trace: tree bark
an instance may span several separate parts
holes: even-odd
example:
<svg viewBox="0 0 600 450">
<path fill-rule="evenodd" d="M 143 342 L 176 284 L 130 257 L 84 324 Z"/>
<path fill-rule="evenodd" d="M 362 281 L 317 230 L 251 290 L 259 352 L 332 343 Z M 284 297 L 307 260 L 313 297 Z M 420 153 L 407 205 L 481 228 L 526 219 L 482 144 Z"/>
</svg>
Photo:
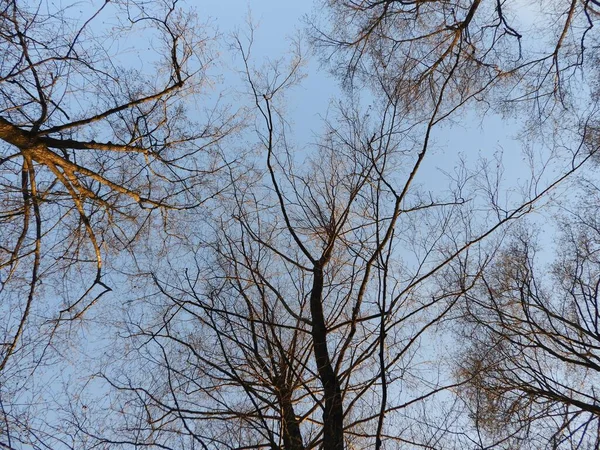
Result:
<svg viewBox="0 0 600 450">
<path fill-rule="evenodd" d="M 323 268 L 321 264 L 315 264 L 313 284 L 310 297 L 310 306 L 312 318 L 312 335 L 314 351 L 319 377 L 323 387 L 325 404 L 323 415 L 323 449 L 330 450 L 344 450 L 343 427 L 343 410 L 340 381 L 332 366 L 327 346 L 327 331 L 323 312 L 322 297 L 324 279 L 323 274 Z"/>
<path fill-rule="evenodd" d="M 294 411 L 292 401 L 291 402 L 292 391 L 288 388 L 285 387 L 279 391 L 279 401 L 282 411 L 282 431 L 285 450 L 304 450 L 303 442 L 298 420 Z"/>
</svg>

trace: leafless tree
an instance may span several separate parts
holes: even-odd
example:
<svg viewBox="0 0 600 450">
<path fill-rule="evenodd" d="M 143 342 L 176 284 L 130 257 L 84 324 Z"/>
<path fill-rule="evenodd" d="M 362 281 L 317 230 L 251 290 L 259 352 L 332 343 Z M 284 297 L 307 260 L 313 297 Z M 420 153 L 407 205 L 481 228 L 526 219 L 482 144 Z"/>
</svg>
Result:
<svg viewBox="0 0 600 450">
<path fill-rule="evenodd" d="M 104 257 L 111 252 L 131 248 L 145 228 L 158 226 L 168 209 L 186 209 L 200 204 L 209 196 L 210 174 L 226 162 L 219 157 L 218 142 L 235 128 L 235 122 L 217 104 L 198 109 L 195 121 L 188 117 L 190 95 L 200 104 L 210 82 L 207 72 L 213 61 L 212 44 L 214 33 L 174 2 L 92 2 L 63 7 L 47 2 L 4 0 L 0 5 L 0 330 L 0 398 L 2 406 L 0 445 L 16 447 L 16 436 L 11 437 L 11 427 L 20 428 L 17 410 L 9 411 L 10 396 L 23 392 L 32 372 L 46 361 L 53 336 L 62 324 L 82 317 L 90 307 L 111 288 L 103 277 Z"/>
<path fill-rule="evenodd" d="M 347 80 L 367 82 L 372 89 L 368 108 L 352 82 L 324 123 L 324 130 L 309 149 L 295 149 L 285 111 L 285 94 L 302 80 L 303 56 L 298 45 L 287 62 L 273 60 L 256 69 L 250 56 L 253 34 L 235 41 L 251 105 L 243 112 L 254 121 L 256 136 L 243 140 L 249 149 L 241 171 L 220 154 L 219 142 L 236 127 L 236 121 L 215 106 L 201 125 L 189 120 L 184 98 L 199 98 L 209 80 L 206 71 L 211 55 L 206 29 L 174 3 L 122 2 L 113 6 L 122 14 L 101 22 L 113 2 L 106 2 L 80 20 L 70 11 L 5 3 L 0 31 L 6 50 L 2 64 L 0 138 L 4 143 L 1 165 L 1 310 L 7 312 L 2 331 L 0 378 L 0 446 L 81 449 L 106 448 L 225 449 L 463 448 L 467 446 L 510 445 L 535 428 L 552 426 L 532 415 L 527 423 L 513 419 L 510 395 L 520 395 L 519 411 L 556 419 L 547 405 L 565 406 L 561 399 L 543 397 L 540 408 L 510 386 L 511 367 L 505 372 L 494 358 L 502 352 L 490 330 L 499 324 L 479 310 L 491 309 L 500 317 L 506 310 L 494 307 L 492 294 L 505 295 L 506 280 L 531 262 L 527 248 L 503 254 L 497 250 L 511 225 L 533 210 L 561 184 L 596 156 L 589 147 L 590 111 L 585 112 L 570 85 L 591 41 L 597 3 L 593 0 L 556 4 L 550 18 L 559 31 L 549 53 L 524 46 L 524 38 L 510 16 L 510 1 L 413 1 L 351 2 L 331 0 L 331 28 L 316 39 L 342 59 Z M 539 141 L 550 154 L 538 168 L 533 157 L 531 180 L 507 194 L 501 188 L 501 166 L 465 161 L 445 173 L 448 187 L 431 192 L 426 166 L 435 156 L 434 132 L 470 104 L 501 98 L 536 105 L 546 119 L 558 104 L 562 115 L 530 125 L 532 135 L 553 126 L 553 134 Z M 96 370 L 70 387 L 59 405 L 35 404 L 36 392 L 27 390 L 33 373 L 51 363 L 58 330 L 82 317 L 110 287 L 105 280 L 103 258 L 110 250 L 131 250 L 136 272 L 136 291 L 123 302 L 120 320 L 102 324 L 119 342 L 111 341 L 110 359 L 97 354 Z M 534 315 L 534 327 L 552 329 L 548 342 L 517 327 L 514 332 L 554 349 L 558 327 L 569 317 L 549 306 Z M 453 371 L 456 354 L 449 330 L 459 317 L 472 328 L 473 353 L 465 352 L 462 369 Z M 118 44 L 129 48 L 138 29 L 147 33 L 157 54 L 139 61 L 112 50 Z M 539 370 L 546 389 L 581 403 L 596 398 L 586 390 L 560 391 L 562 380 Z M 138 241 L 161 227 L 162 252 L 147 258 Z M 491 430 L 490 410 L 476 407 L 486 401 L 488 406 L 509 405 L 498 412 L 511 431 Z M 561 417 L 563 429 L 595 422 L 569 408 Z M 171 210 L 183 210 L 175 225 L 183 231 L 174 234 L 166 220 Z M 209 195 L 215 196 L 210 208 L 198 208 Z M 572 347 L 593 362 L 579 345 L 584 335 Z M 57 415 L 43 424 L 42 411 Z M 531 304 L 546 304 L 541 292 Z M 582 427 L 569 434 L 590 436 Z M 479 422 L 468 429 L 469 413 Z M 492 87 L 510 88 L 509 97 Z"/>
<path fill-rule="evenodd" d="M 595 70 L 595 55 L 591 49 L 598 45 L 598 35 L 593 29 L 600 16 L 600 4 L 595 0 L 583 0 L 524 3 L 512 0 L 414 0 L 325 0 L 321 3 L 329 14 L 326 21 L 312 21 L 312 36 L 323 51 L 323 57 L 347 82 L 372 79 L 374 74 L 386 78 L 388 87 L 409 107 L 435 101 L 444 79 L 453 71 L 452 80 L 448 95 L 464 98 L 477 93 L 477 99 L 490 106 L 497 98 L 503 106 L 508 99 L 511 109 L 521 106 L 532 108 L 545 118 L 558 103 L 559 109 L 580 99 L 582 78 L 579 74 Z"/>
<path fill-rule="evenodd" d="M 465 297 L 468 345 L 459 373 L 472 379 L 464 392 L 476 424 L 488 438 L 493 437 L 524 448 L 591 449 L 600 446 L 599 422 L 600 418 L 599 400 L 596 388 L 600 371 L 598 350 L 599 332 L 598 288 L 600 277 L 597 254 L 599 241 L 597 211 L 598 189 L 596 184 L 587 182 L 584 200 L 561 220 L 561 232 L 557 244 L 555 262 L 547 269 L 536 253 L 541 249 L 530 229 L 521 228 L 500 253 L 491 268 L 481 277 L 477 287 Z"/>
<path fill-rule="evenodd" d="M 538 201 L 591 158 L 589 153 L 577 155 L 564 173 L 509 207 L 499 204 L 492 170 L 462 166 L 445 193 L 435 196 L 422 190 L 417 181 L 425 158 L 430 154 L 430 135 L 448 111 L 443 88 L 428 121 L 415 124 L 396 96 L 388 96 L 362 114 L 356 97 L 340 103 L 311 154 L 302 159 L 289 143 L 288 126 L 277 99 L 299 79 L 300 56 L 290 59 L 288 68 L 270 65 L 271 71 L 253 68 L 243 41 L 237 40 L 257 118 L 257 131 L 265 165 L 232 185 L 231 197 L 204 224 L 212 230 L 196 248 L 194 268 L 173 261 L 174 272 L 167 277 L 157 272 L 151 274 L 162 300 L 156 314 L 127 324 L 132 345 L 143 357 L 145 372 L 107 370 L 103 376 L 121 394 L 119 402 L 141 418 L 117 436 L 96 437 L 102 442 L 156 445 L 177 449 L 179 437 L 201 448 L 337 449 L 352 448 L 438 448 L 460 432 L 453 420 L 459 412 L 455 401 L 447 397 L 467 380 L 454 380 L 442 355 L 450 351 L 440 337 L 445 321 L 454 316 L 459 301 L 480 281 L 479 272 L 460 285 L 453 283 L 457 269 L 472 251 L 487 264 L 492 255 L 479 245 L 531 211 Z"/>
<path fill-rule="evenodd" d="M 312 34 L 325 60 L 349 85 L 365 83 L 398 99 L 417 116 L 434 104 L 445 79 L 451 78 L 446 96 L 453 105 L 464 105 L 468 97 L 477 101 L 468 103 L 496 107 L 504 113 L 514 114 L 526 109 L 524 135 L 539 138 L 546 143 L 566 142 L 564 156 L 597 154 L 597 128 L 594 117 L 597 106 L 597 57 L 592 49 L 598 46 L 598 36 L 594 29 L 599 17 L 599 4 L 595 1 L 554 2 L 537 5 L 509 1 L 357 1 L 334 0 L 322 2 L 331 14 L 325 24 L 313 23 Z M 589 367 L 578 369 L 580 356 L 589 350 L 572 327 L 582 325 L 581 319 L 567 318 L 568 298 L 576 294 L 540 289 L 543 277 L 533 274 L 533 243 L 530 236 L 521 236 L 513 246 L 497 254 L 489 271 L 482 269 L 480 259 L 466 272 L 457 285 L 473 280 L 483 271 L 487 274 L 466 294 L 468 315 L 476 324 L 474 334 L 462 337 L 473 341 L 461 379 L 473 379 L 467 391 L 477 426 L 496 432 L 495 439 L 470 442 L 482 446 L 521 446 L 525 435 L 532 447 L 596 448 L 598 443 L 595 430 L 597 414 L 573 405 L 584 398 L 596 404 L 596 395 L 574 387 L 573 383 L 593 383 L 578 378 L 570 380 L 570 372 L 590 374 Z M 573 114 L 581 120 L 563 128 L 571 138 L 564 139 L 553 128 L 565 117 Z M 580 284 L 593 283 L 593 274 L 581 281 L 580 274 L 570 273 L 570 290 L 581 289 Z M 571 263 L 578 266 L 588 259 L 578 250 Z M 586 238 L 571 238 L 570 247 L 579 248 Z M 596 320 L 591 306 L 586 320 Z M 576 129 L 581 136 L 571 136 Z"/>
</svg>

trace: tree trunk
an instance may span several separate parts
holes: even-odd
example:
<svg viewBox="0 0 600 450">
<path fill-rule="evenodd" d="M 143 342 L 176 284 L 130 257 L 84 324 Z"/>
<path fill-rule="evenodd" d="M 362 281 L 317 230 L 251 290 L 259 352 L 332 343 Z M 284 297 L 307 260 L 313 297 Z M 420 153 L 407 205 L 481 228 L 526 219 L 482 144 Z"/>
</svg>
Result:
<svg viewBox="0 0 600 450">
<path fill-rule="evenodd" d="M 312 335 L 315 358 L 317 365 L 319 377 L 323 387 L 325 404 L 323 415 L 323 448 L 327 450 L 344 450 L 343 427 L 343 412 L 340 382 L 332 366 L 327 347 L 326 328 L 322 303 L 323 281 L 323 265 L 315 265 L 313 284 L 310 299 L 310 304 L 312 319 Z"/>
</svg>

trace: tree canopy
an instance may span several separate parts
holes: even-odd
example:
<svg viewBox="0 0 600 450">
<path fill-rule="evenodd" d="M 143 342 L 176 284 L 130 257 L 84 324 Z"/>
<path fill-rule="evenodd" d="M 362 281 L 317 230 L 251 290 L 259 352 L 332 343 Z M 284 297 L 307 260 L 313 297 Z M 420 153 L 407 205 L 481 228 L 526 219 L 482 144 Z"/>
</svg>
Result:
<svg viewBox="0 0 600 450">
<path fill-rule="evenodd" d="M 0 448 L 13 449 L 396 449 L 530 448 L 591 449 L 600 447 L 600 399 L 595 387 L 600 371 L 598 223 L 598 24 L 600 5 L 596 0 L 525 2 L 514 0 L 330 0 L 317 3 L 286 54 L 263 56 L 255 50 L 261 39 L 252 19 L 231 35 L 218 31 L 219 20 L 203 16 L 203 9 L 175 0 L 82 2 L 66 5 L 40 1 L 6 0 L 0 9 Z M 294 97 L 318 62 L 340 84 L 310 141 L 299 143 L 292 111 Z M 473 151 L 473 121 L 490 135 L 494 121 L 511 123 L 507 155 L 489 148 Z M 451 133 L 461 133 L 461 144 L 443 149 Z"/>
</svg>

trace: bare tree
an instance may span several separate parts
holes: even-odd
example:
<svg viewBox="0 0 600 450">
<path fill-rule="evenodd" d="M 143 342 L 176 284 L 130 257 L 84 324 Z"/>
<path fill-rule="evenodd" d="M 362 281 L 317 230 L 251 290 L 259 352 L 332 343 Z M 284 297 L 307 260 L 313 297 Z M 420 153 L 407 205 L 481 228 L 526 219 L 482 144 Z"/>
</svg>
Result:
<svg viewBox="0 0 600 450">
<path fill-rule="evenodd" d="M 326 61 L 350 86 L 366 83 L 379 92 L 394 96 L 418 117 L 434 105 L 445 80 L 450 80 L 444 105 L 455 114 L 454 106 L 481 104 L 512 115 L 526 109 L 524 135 L 567 150 L 561 155 L 567 159 L 597 153 L 597 134 L 594 116 L 597 106 L 597 59 L 589 49 L 597 46 L 598 36 L 593 29 L 599 18 L 599 4 L 595 1 L 554 2 L 540 7 L 509 1 L 332 1 L 322 2 L 331 13 L 326 24 L 314 24 L 312 34 Z M 460 380 L 471 379 L 468 404 L 475 409 L 476 425 L 496 431 L 498 440 L 475 440 L 470 442 L 485 448 L 490 445 L 525 445 L 520 439 L 527 436 L 532 447 L 597 448 L 596 417 L 592 411 L 578 409 L 577 401 L 596 403 L 595 394 L 576 388 L 572 384 L 591 383 L 580 378 L 570 379 L 570 373 L 583 373 L 578 367 L 580 357 L 589 350 L 572 327 L 581 323 L 569 325 L 567 295 L 557 295 L 557 289 L 543 291 L 539 274 L 534 277 L 530 236 L 522 236 L 515 245 L 489 259 L 476 258 L 474 263 L 461 260 L 458 271 L 463 274 L 457 287 L 480 277 L 483 264 L 493 263 L 493 268 L 466 294 L 468 314 L 476 324 L 474 335 L 464 335 L 463 339 L 474 339 Z M 569 138 L 560 135 L 555 128 L 567 115 L 579 118 L 562 129 Z M 572 283 L 571 289 L 581 289 L 578 284 L 592 283 L 592 277 Z M 579 253 L 574 264 L 578 267 L 586 258 Z M 595 321 L 592 306 L 586 319 Z M 573 272 L 567 279 L 580 279 Z M 575 129 L 582 136 L 573 136 Z"/>
<path fill-rule="evenodd" d="M 587 183 L 585 202 L 561 220 L 561 237 L 557 241 L 557 258 L 548 270 L 536 255 L 540 247 L 531 231 L 523 228 L 514 236 L 498 256 L 492 267 L 482 276 L 478 287 L 465 296 L 469 345 L 461 365 L 460 374 L 472 378 L 464 392 L 476 424 L 489 437 L 518 443 L 523 448 L 567 448 L 588 449 L 597 448 L 600 443 L 598 422 L 600 418 L 599 400 L 596 388 L 600 371 L 598 350 L 599 334 L 598 286 L 600 277 L 597 254 L 599 241 L 596 209 L 598 198 L 597 185 Z"/>
<path fill-rule="evenodd" d="M 9 397 L 24 389 L 32 372 L 46 361 L 54 334 L 62 323 L 78 319 L 111 288 L 103 277 L 104 258 L 110 252 L 131 248 L 145 228 L 155 227 L 167 217 L 157 211 L 191 208 L 202 203 L 209 194 L 210 174 L 223 164 L 218 147 L 219 141 L 236 127 L 233 119 L 216 104 L 196 111 L 197 120 L 190 119 L 188 97 L 206 94 L 210 81 L 207 72 L 213 61 L 212 44 L 214 33 L 174 2 L 105 2 L 63 7 L 44 2 L 3 1 L 0 7 L 0 222 L 0 392 L 4 414 L 0 442 L 10 447 L 17 445 L 10 427 L 21 428 L 16 411 L 8 412 Z"/>
<path fill-rule="evenodd" d="M 285 93 L 302 79 L 303 58 L 298 45 L 286 66 L 277 60 L 255 69 L 250 53 L 253 36 L 235 41 L 251 105 L 243 112 L 254 120 L 256 136 L 243 142 L 256 153 L 244 155 L 243 171 L 220 156 L 219 141 L 236 127 L 235 120 L 216 108 L 209 109 L 205 124 L 190 122 L 184 98 L 204 93 L 211 55 L 207 36 L 192 15 L 179 11 L 175 2 L 126 2 L 114 4 L 121 13 L 109 26 L 99 20 L 113 4 L 109 1 L 79 21 L 68 11 L 5 3 L 0 29 L 7 57 L 2 61 L 0 135 L 5 146 L 0 160 L 2 241 L 0 249 L 3 304 L 2 359 L 0 370 L 0 446 L 46 448 L 266 448 L 270 449 L 425 448 L 484 446 L 483 425 L 464 432 L 466 398 L 489 399 L 495 407 L 497 361 L 471 358 L 456 378 L 448 324 L 468 310 L 477 338 L 494 350 L 496 341 L 486 342 L 486 321 L 475 308 L 487 307 L 479 292 L 489 285 L 490 267 L 520 268 L 528 257 L 498 258 L 498 238 L 595 156 L 570 137 L 582 131 L 586 145 L 590 111 L 583 111 L 569 86 L 576 69 L 584 66 L 585 46 L 593 40 L 596 1 L 574 1 L 554 14 L 559 32 L 548 54 L 522 48 L 524 38 L 510 19 L 509 2 L 429 1 L 329 2 L 332 29 L 317 39 L 340 55 L 350 79 L 357 73 L 373 88 L 368 108 L 352 82 L 325 122 L 325 129 L 310 149 L 294 149 L 285 110 Z M 426 165 L 435 156 L 434 132 L 476 101 L 492 102 L 496 99 L 524 100 L 546 115 L 556 104 L 564 108 L 556 121 L 535 121 L 532 131 L 555 127 L 542 143 L 550 154 L 538 168 L 532 158 L 532 175 L 521 191 L 501 189 L 501 167 L 466 160 L 444 174 L 448 187 L 431 192 Z M 127 298 L 119 321 L 102 324 L 116 338 L 107 354 L 121 350 L 115 363 L 97 355 L 96 371 L 71 387 L 60 405 L 35 404 L 30 375 L 52 361 L 56 331 L 82 317 L 109 288 L 103 272 L 106 250 L 128 249 L 141 271 L 147 255 L 135 246 L 143 235 L 162 226 L 165 231 L 157 265 L 135 276 L 137 301 Z M 116 44 L 126 45 L 140 29 L 147 33 L 157 54 L 140 62 L 112 50 Z M 533 419 L 508 434 L 491 436 L 493 446 L 513 442 Z M 165 223 L 169 210 L 182 210 L 175 235 Z M 582 414 L 570 423 L 566 414 L 565 427 L 586 423 Z M 211 193 L 216 198 L 209 208 L 198 208 Z M 45 407 L 57 420 L 37 419 Z M 511 88 L 508 98 L 495 89 L 496 85 Z M 536 316 L 538 328 L 553 323 Z M 157 69 L 148 74 L 148 59 Z M 60 292 L 60 306 L 51 296 Z"/>
<path fill-rule="evenodd" d="M 326 0 L 321 3 L 329 14 L 327 21 L 314 20 L 311 28 L 314 40 L 321 49 L 324 60 L 347 82 L 370 81 L 376 75 L 385 78 L 389 90 L 404 100 L 405 108 L 412 108 L 418 113 L 423 102 L 435 102 L 444 79 L 452 72 L 452 81 L 447 94 L 461 99 L 477 94 L 477 100 L 488 106 L 498 100 L 504 109 L 508 99 L 511 110 L 521 106 L 545 117 L 553 111 L 581 101 L 582 73 L 595 72 L 595 54 L 589 50 L 597 45 L 599 39 L 593 27 L 600 16 L 600 4 L 594 0 L 585 1 L 525 3 L 513 0 L 431 0 L 425 1 L 379 0 Z"/>
<path fill-rule="evenodd" d="M 340 103 L 313 151 L 303 159 L 289 142 L 287 122 L 278 101 L 283 92 L 299 80 L 300 56 L 291 59 L 288 68 L 271 65 L 271 71 L 252 68 L 247 46 L 237 40 L 257 118 L 258 139 L 265 158 L 246 179 L 232 183 L 231 198 L 205 219 L 211 230 L 197 246 L 193 268 L 174 261 L 171 275 L 151 274 L 160 294 L 160 307 L 154 315 L 128 322 L 131 346 L 143 356 L 145 372 L 105 370 L 106 381 L 120 392 L 117 411 L 125 404 L 141 418 L 121 434 L 98 437 L 102 442 L 157 445 L 178 449 L 177 437 L 202 448 L 336 449 L 353 448 L 438 448 L 461 432 L 453 421 L 460 412 L 450 393 L 467 380 L 454 380 L 442 355 L 449 352 L 443 341 L 444 322 L 454 316 L 459 301 L 480 281 L 479 272 L 455 285 L 456 266 L 467 262 L 471 251 L 487 263 L 492 254 L 479 245 L 532 210 L 538 201 L 591 158 L 590 153 L 579 154 L 558 177 L 543 185 L 541 179 L 527 197 L 511 205 L 500 204 L 492 170 L 462 166 L 444 193 L 436 196 L 421 189 L 417 181 L 430 150 L 430 133 L 454 107 L 444 103 L 444 85 L 428 120 L 415 125 L 399 99 L 391 94 L 362 114 L 356 97 Z M 455 449 L 472 437 L 462 436 Z"/>
</svg>

